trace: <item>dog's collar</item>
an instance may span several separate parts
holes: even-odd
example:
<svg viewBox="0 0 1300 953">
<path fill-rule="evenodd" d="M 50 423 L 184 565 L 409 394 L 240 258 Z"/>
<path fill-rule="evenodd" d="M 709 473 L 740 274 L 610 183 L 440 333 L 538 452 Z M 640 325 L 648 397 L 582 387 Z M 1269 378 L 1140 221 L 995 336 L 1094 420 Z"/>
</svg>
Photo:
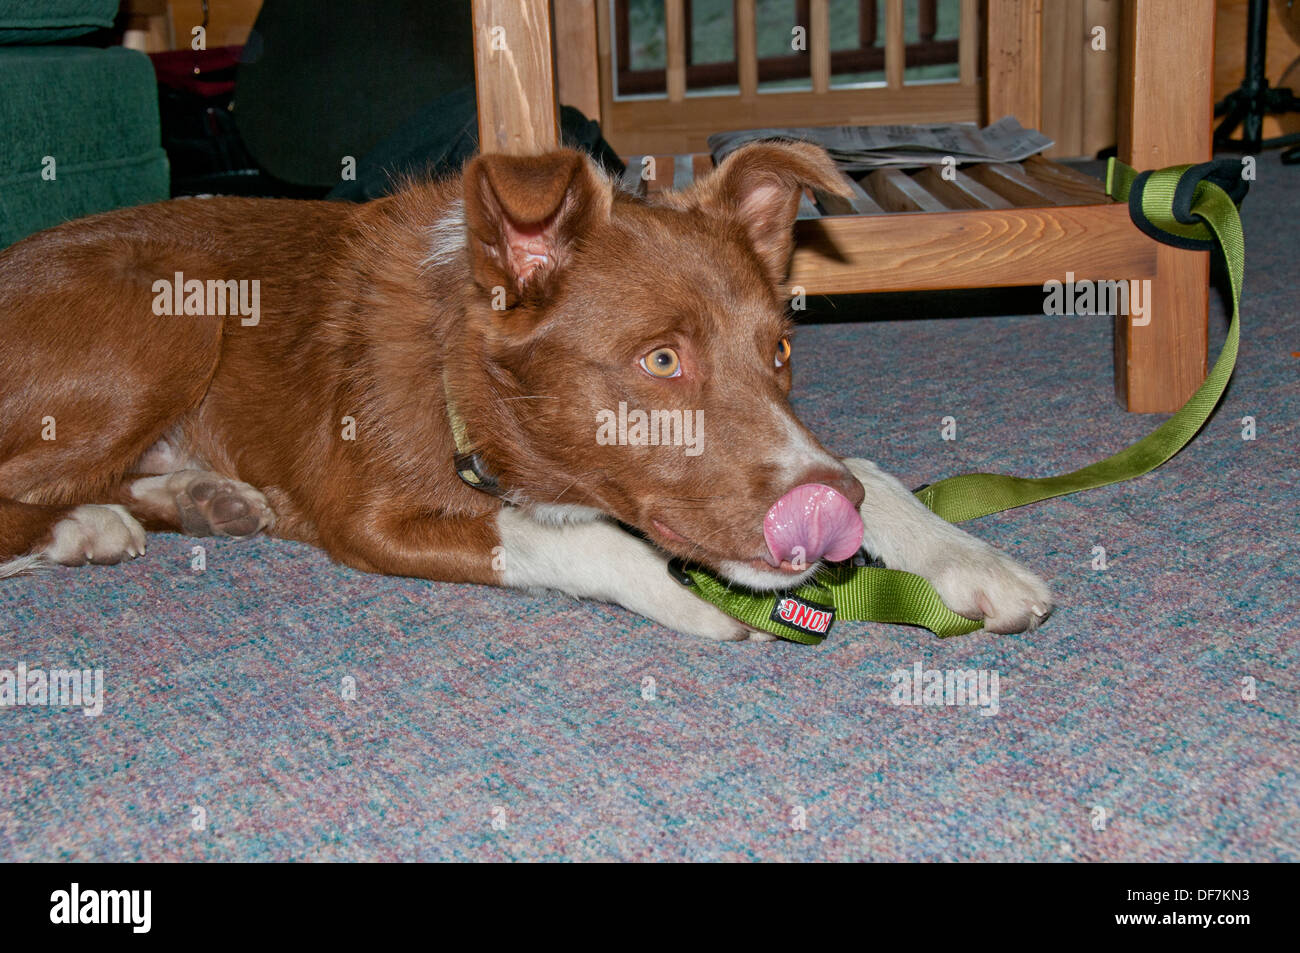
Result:
<svg viewBox="0 0 1300 953">
<path fill-rule="evenodd" d="M 453 459 L 455 470 L 462 481 L 473 488 L 494 496 L 503 496 L 505 492 L 496 476 L 487 466 L 481 455 L 469 440 L 466 424 L 458 409 L 451 392 L 448 369 L 444 367 L 443 373 L 445 406 L 456 449 Z"/>
</svg>

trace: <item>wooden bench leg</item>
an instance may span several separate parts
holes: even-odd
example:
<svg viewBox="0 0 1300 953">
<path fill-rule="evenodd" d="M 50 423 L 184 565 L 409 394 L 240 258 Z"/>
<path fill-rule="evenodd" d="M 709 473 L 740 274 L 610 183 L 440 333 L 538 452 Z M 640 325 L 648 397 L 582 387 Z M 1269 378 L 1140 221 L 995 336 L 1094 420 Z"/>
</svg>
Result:
<svg viewBox="0 0 1300 953">
<path fill-rule="evenodd" d="M 1177 410 L 1202 382 L 1207 372 L 1209 256 L 1204 252 L 1191 252 L 1160 244 L 1156 249 L 1157 273 L 1151 281 L 1149 300 L 1143 302 L 1148 313 L 1138 320 L 1150 322 L 1136 327 L 1132 316 L 1116 315 L 1114 341 L 1116 394 L 1122 405 L 1132 412 L 1171 412 Z"/>
<path fill-rule="evenodd" d="M 1207 161 L 1211 156 L 1213 52 L 1215 0 L 1125 0 L 1119 111 L 1119 157 L 1138 170 Z M 1116 319 L 1115 350 L 1116 395 L 1128 410 L 1138 412 L 1172 412 L 1182 405 L 1206 376 L 1208 348 L 1207 337 L 1209 254 L 1159 245 L 1156 277 L 1152 280 L 1149 323 L 1139 326 L 1123 315 Z"/>
<path fill-rule="evenodd" d="M 485 153 L 533 154 L 555 149 L 559 143 L 558 120 L 552 54 L 552 33 L 549 0 L 473 0 L 473 11 L 476 89 L 480 150 Z"/>
</svg>

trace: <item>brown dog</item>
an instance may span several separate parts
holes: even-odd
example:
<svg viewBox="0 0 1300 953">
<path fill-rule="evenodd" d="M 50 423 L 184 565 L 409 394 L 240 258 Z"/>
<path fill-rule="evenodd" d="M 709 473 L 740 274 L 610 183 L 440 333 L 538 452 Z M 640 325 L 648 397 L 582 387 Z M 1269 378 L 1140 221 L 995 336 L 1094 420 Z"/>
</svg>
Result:
<svg viewBox="0 0 1300 953">
<path fill-rule="evenodd" d="M 809 578 L 822 560 L 843 558 L 863 542 L 887 564 L 926 575 L 952 608 L 1002 632 L 1033 625 L 1051 608 L 1046 586 L 1015 562 L 930 514 L 902 487 L 866 461 L 836 461 L 791 414 L 789 324 L 778 290 L 791 254 L 793 223 L 802 189 L 841 190 L 826 153 L 805 144 L 754 144 L 689 189 L 647 200 L 624 194 L 579 152 L 474 159 L 459 179 L 414 185 L 367 205 L 229 198 L 180 200 L 93 216 L 28 238 L 0 254 L 0 576 L 45 564 L 107 563 L 144 554 L 146 529 L 244 537 L 262 530 L 322 547 L 335 558 L 365 571 L 546 589 L 617 602 L 677 629 L 723 640 L 755 635 L 671 580 L 665 553 L 697 561 L 745 587 L 781 589 Z M 642 541 L 610 520 L 639 529 Z"/>
</svg>

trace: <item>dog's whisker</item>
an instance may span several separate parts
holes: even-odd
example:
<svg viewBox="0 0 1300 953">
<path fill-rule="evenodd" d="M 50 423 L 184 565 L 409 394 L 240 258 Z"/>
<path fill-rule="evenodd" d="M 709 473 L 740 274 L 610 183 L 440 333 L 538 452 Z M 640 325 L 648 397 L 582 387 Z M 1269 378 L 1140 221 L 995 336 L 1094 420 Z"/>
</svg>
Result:
<svg viewBox="0 0 1300 953">
<path fill-rule="evenodd" d="M 725 530 L 725 528 L 720 528 L 701 539 L 692 541 L 693 545 L 689 555 L 685 559 L 690 562 L 694 557 L 695 553 L 704 549 L 704 544 L 711 541 L 717 536 Z"/>
</svg>

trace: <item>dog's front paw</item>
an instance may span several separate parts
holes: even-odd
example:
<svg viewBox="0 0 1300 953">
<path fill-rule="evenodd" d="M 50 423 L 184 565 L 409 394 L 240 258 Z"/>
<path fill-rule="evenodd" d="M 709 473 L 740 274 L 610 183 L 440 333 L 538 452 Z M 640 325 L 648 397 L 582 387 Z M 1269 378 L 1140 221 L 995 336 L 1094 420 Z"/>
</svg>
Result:
<svg viewBox="0 0 1300 953">
<path fill-rule="evenodd" d="M 692 594 L 683 586 L 682 591 L 683 600 L 660 616 L 656 614 L 656 621 L 683 633 L 715 641 L 735 642 L 740 641 L 771 641 L 766 632 L 756 632 L 709 603 Z"/>
<path fill-rule="evenodd" d="M 775 640 L 768 633 L 755 631 L 725 613 L 712 604 L 697 596 L 687 587 L 668 578 L 668 584 L 654 593 L 650 604 L 633 607 L 666 627 L 685 634 L 716 641 L 738 642 L 743 641 L 765 642 Z"/>
<path fill-rule="evenodd" d="M 1031 630 L 1047 618 L 1053 608 L 1051 593 L 1043 580 L 1016 561 L 981 541 L 972 538 L 971 544 L 938 557 L 924 575 L 948 607 L 957 613 L 972 619 L 983 620 L 985 631 L 1004 634 Z"/>
</svg>

